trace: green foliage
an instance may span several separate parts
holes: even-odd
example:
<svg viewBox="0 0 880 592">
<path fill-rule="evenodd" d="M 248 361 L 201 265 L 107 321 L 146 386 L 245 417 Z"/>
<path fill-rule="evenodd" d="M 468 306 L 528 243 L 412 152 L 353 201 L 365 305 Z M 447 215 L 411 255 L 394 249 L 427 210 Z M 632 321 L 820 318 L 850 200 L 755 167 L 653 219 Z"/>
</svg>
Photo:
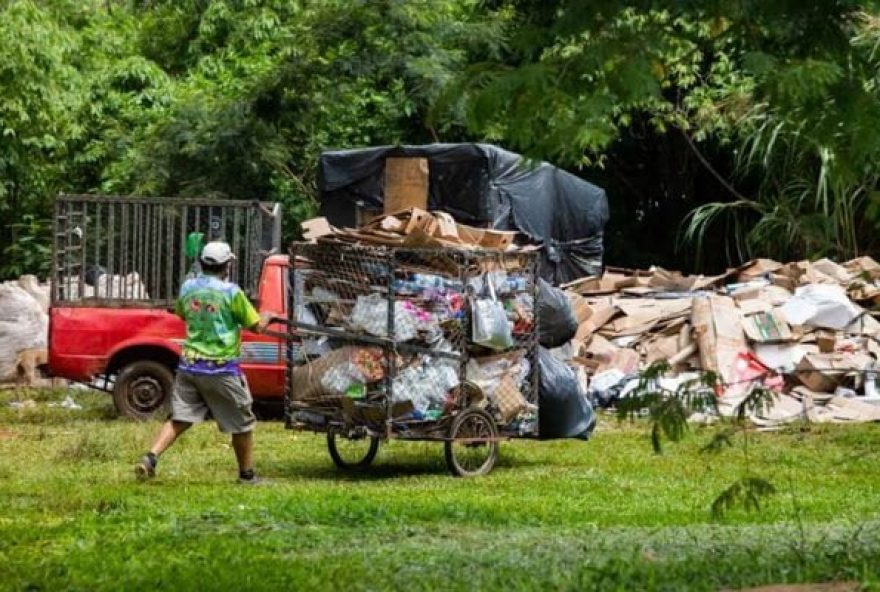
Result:
<svg viewBox="0 0 880 592">
<path fill-rule="evenodd" d="M 209 196 L 282 201 L 285 207 L 287 240 L 295 237 L 301 220 L 314 214 L 318 154 L 327 148 L 432 141 L 438 132 L 425 126 L 428 105 L 457 70 L 474 57 L 488 55 L 499 42 L 501 13 L 490 12 L 475 0 L 436 0 L 429 11 L 414 3 L 395 0 L 373 2 L 273 0 L 266 2 L 207 0 L 136 2 L 37 3 L 17 0 L 1 9 L 0 44 L 18 49 L 0 70 L 0 125 L 4 139 L 0 146 L 0 223 L 14 223 L 22 210 L 41 219 L 50 216 L 51 197 L 60 191 L 155 195 Z M 23 246 L 7 251 L 6 274 L 18 269 L 42 271 L 33 258 L 23 259 Z M 445 126 L 448 139 L 460 139 L 460 128 Z M 0 253 L 10 245 L 0 237 Z"/>
<path fill-rule="evenodd" d="M 48 274 L 51 263 L 51 221 L 36 218 L 29 214 L 23 214 L 21 222 L 10 223 L 7 227 L 9 234 L 7 245 L 2 252 L 3 257 L 0 266 L 0 277 L 17 277 L 26 273 L 34 273 L 44 277 Z"/>
<path fill-rule="evenodd" d="M 668 229 L 694 207 L 683 234 L 698 251 L 727 249 L 729 260 L 760 254 L 783 258 L 823 254 L 842 257 L 870 250 L 876 244 L 880 103 L 880 20 L 874 3 L 862 0 L 713 3 L 667 0 L 638 4 L 616 0 L 432 0 L 426 3 L 403 0 L 152 0 L 148 2 L 11 0 L 0 7 L 0 46 L 12 49 L 0 65 L 0 224 L 20 223 L 23 213 L 44 220 L 58 191 L 273 199 L 285 204 L 287 238 L 295 238 L 299 221 L 315 212 L 316 162 L 321 150 L 380 144 L 488 140 L 569 166 L 608 182 L 616 217 L 607 235 L 615 253 L 643 264 L 646 253 L 632 254 L 634 239 L 671 243 L 668 234 L 639 233 L 652 223 Z M 6 269 L 42 270 L 20 248 L 7 253 Z M 0 252 L 7 252 L 9 236 L 0 237 Z"/>
<path fill-rule="evenodd" d="M 15 0 L 0 7 L 0 46 L 8 50 L 0 64 L 0 227 L 5 228 L 22 221 L 22 214 L 45 216 L 53 191 L 64 176 L 69 138 L 78 131 L 74 115 L 79 106 L 80 99 L 77 92 L 81 77 L 70 62 L 75 48 L 75 36 L 38 5 L 27 0 Z M 7 237 L 0 240 L 0 251 L 7 257 L 29 252 L 23 246 L 10 251 Z M 21 262 L 7 261 L 3 267 L 22 266 Z"/>
<path fill-rule="evenodd" d="M 730 263 L 759 255 L 783 258 L 824 255 L 847 258 L 876 246 L 877 211 L 866 206 L 879 180 L 877 127 L 880 115 L 877 79 L 880 40 L 876 3 L 856 0 L 725 3 L 653 2 L 636 8 L 627 2 L 558 0 L 549 3 L 515 2 L 519 10 L 510 33 L 510 56 L 473 65 L 439 105 L 441 113 L 459 113 L 469 129 L 509 142 L 532 155 L 575 164 L 621 167 L 607 160 L 629 136 L 663 138 L 671 133 L 683 133 L 693 155 L 671 153 L 673 167 L 692 155 L 718 180 L 722 195 L 688 196 L 625 181 L 622 188 L 638 197 L 645 217 L 661 203 L 689 197 L 699 206 L 684 223 L 684 236 L 703 258 L 703 239 L 725 229 Z M 737 176 L 730 180 L 716 169 L 728 159 L 738 162 Z M 707 159 L 700 149 L 723 147 L 722 158 Z M 736 190 L 734 181 L 740 181 L 746 189 Z"/>
<path fill-rule="evenodd" d="M 760 504 L 762 499 L 776 493 L 775 487 L 765 479 L 748 476 L 736 481 L 726 489 L 713 501 L 711 509 L 713 516 L 720 518 L 733 509 L 739 506 L 748 511 L 758 511 L 762 508 Z"/>
<path fill-rule="evenodd" d="M 658 454 L 662 452 L 662 436 L 673 442 L 680 442 L 688 431 L 688 419 L 692 413 L 717 410 L 717 402 L 714 390 L 719 383 L 718 376 L 711 372 L 702 373 L 698 378 L 682 382 L 674 391 L 664 388 L 657 380 L 669 371 L 669 366 L 664 362 L 657 362 L 640 373 L 639 382 L 634 390 L 618 402 L 617 411 L 618 419 L 634 419 L 643 415 L 645 409 L 651 422 L 651 441 L 654 452 Z"/>
</svg>

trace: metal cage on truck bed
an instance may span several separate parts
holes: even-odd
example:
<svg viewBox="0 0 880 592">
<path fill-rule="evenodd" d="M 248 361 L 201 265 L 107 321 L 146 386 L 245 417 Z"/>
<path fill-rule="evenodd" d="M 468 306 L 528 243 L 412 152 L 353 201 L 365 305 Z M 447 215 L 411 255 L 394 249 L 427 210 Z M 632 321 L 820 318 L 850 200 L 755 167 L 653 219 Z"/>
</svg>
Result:
<svg viewBox="0 0 880 592">
<path fill-rule="evenodd" d="M 256 295 L 263 258 L 280 249 L 281 212 L 279 204 L 244 201 L 177 198 L 144 198 L 86 195 L 61 195 L 56 199 L 53 249 L 52 300 L 54 304 L 64 306 L 128 306 L 169 307 L 177 297 L 180 286 L 192 269 L 196 259 L 186 256 L 188 236 L 200 232 L 203 241 L 226 240 L 237 257 L 231 266 L 230 279 L 238 284 L 251 296 Z"/>
<path fill-rule="evenodd" d="M 431 440 L 445 443 L 447 462 L 456 475 L 484 474 L 493 468 L 499 439 L 537 435 L 537 322 L 534 307 L 537 285 L 537 258 L 533 252 L 472 251 L 452 248 L 420 249 L 328 243 L 294 244 L 290 254 L 298 264 L 291 267 L 288 319 L 292 332 L 288 349 L 287 426 L 326 433 L 331 456 L 339 467 L 364 466 L 372 461 L 380 439 Z M 494 317 L 494 330 L 485 322 Z"/>
</svg>

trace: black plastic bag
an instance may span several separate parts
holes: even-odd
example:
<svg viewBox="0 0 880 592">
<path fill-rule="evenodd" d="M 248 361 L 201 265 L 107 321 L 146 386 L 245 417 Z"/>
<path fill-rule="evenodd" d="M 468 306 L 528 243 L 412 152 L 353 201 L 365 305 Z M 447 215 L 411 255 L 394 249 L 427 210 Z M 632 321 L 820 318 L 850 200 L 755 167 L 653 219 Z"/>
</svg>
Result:
<svg viewBox="0 0 880 592">
<path fill-rule="evenodd" d="M 538 319 L 539 337 L 540 344 L 548 348 L 558 347 L 569 341 L 575 334 L 578 328 L 578 324 L 569 299 L 563 290 L 554 287 L 542 279 L 538 279 L 538 284 L 536 314 Z"/>
<path fill-rule="evenodd" d="M 539 348 L 538 355 L 539 377 L 539 438 L 543 440 L 561 438 L 573 438 L 588 439 L 595 426 L 595 414 L 592 406 L 581 391 L 574 371 L 544 348 Z"/>
</svg>

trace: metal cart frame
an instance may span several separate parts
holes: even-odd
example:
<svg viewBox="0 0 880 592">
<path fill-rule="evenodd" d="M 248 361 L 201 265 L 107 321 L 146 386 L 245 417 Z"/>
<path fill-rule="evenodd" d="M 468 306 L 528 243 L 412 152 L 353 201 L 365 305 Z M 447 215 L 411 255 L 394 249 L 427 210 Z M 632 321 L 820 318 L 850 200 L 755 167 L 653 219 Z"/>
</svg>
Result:
<svg viewBox="0 0 880 592">
<path fill-rule="evenodd" d="M 497 406 L 498 387 L 494 399 L 468 378 L 468 363 L 486 353 L 470 341 L 474 284 L 494 282 L 487 274 L 501 272 L 516 285 L 509 292 L 536 301 L 538 265 L 534 252 L 475 251 L 451 248 L 417 249 L 332 242 L 315 244 L 295 243 L 292 249 L 287 323 L 290 329 L 287 351 L 288 376 L 285 400 L 287 427 L 326 434 L 329 454 L 336 465 L 344 469 L 361 469 L 371 465 L 381 441 L 390 439 L 443 442 L 448 468 L 456 476 L 475 476 L 490 473 L 497 459 L 499 441 L 537 434 L 520 432 L 510 418 L 499 418 Z M 383 377 L 373 383 L 365 397 L 359 400 L 346 396 L 304 397 L 297 380 L 315 360 L 307 351 L 309 339 L 321 339 L 335 347 L 367 348 L 382 359 Z M 431 291 L 407 293 L 406 278 L 419 276 L 451 287 L 435 292 L 462 305 L 455 318 L 437 321 L 433 336 L 441 335 L 446 347 L 438 350 L 410 337 L 413 331 L 401 329 L 400 303 L 415 300 L 427 308 L 439 306 L 419 296 Z M 457 385 L 447 391 L 443 409 L 429 417 L 413 417 L 397 382 L 407 370 L 426 361 L 456 369 Z M 527 403 L 538 404 L 538 369 L 536 361 L 538 345 L 537 318 L 533 313 L 529 324 L 513 331 L 515 345 L 505 353 L 515 359 L 521 372 L 527 367 L 526 377 L 514 386 Z M 384 301 L 385 316 L 369 331 L 346 326 L 345 313 L 350 313 L 366 299 L 381 309 Z M 322 300 L 316 288 L 327 294 Z M 303 319 L 306 306 L 311 312 Z"/>
</svg>

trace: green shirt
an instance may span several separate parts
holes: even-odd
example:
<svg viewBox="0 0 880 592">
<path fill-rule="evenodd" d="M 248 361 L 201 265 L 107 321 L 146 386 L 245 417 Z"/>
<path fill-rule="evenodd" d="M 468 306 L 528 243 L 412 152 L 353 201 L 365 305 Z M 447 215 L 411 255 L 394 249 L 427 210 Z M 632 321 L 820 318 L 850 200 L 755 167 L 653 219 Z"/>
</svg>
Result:
<svg viewBox="0 0 880 592">
<path fill-rule="evenodd" d="M 186 281 L 181 288 L 180 295 L 176 303 L 175 311 L 186 323 L 187 336 L 183 348 L 183 358 L 188 361 L 207 360 L 222 363 L 239 359 L 241 342 L 240 334 L 241 328 L 253 328 L 261 321 L 260 316 L 237 285 L 209 275 L 204 275 Z"/>
</svg>

